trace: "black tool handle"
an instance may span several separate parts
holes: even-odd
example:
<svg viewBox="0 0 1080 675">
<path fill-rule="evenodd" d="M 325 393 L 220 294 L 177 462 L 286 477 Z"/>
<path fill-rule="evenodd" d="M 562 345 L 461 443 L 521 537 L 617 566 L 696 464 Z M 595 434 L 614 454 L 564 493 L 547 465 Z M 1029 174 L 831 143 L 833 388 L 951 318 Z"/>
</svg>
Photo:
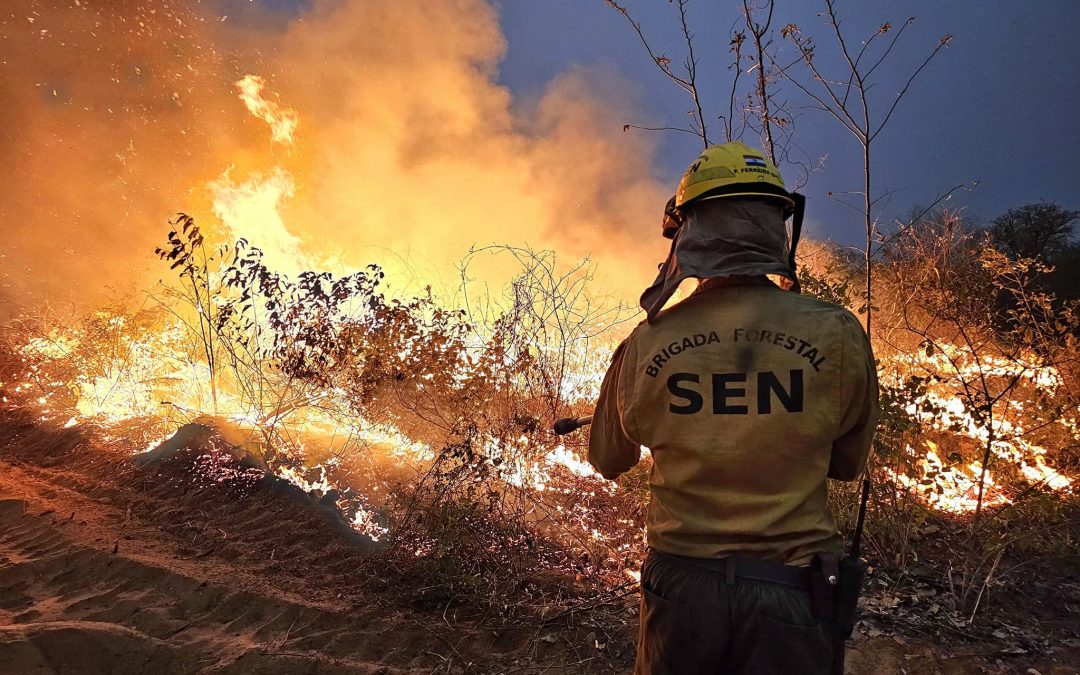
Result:
<svg viewBox="0 0 1080 675">
<path fill-rule="evenodd" d="M 554 432 L 558 435 L 565 435 L 575 431 L 584 426 L 589 426 L 592 422 L 592 415 L 578 418 L 561 418 L 554 423 Z"/>
<path fill-rule="evenodd" d="M 851 552 L 851 556 L 855 558 L 859 557 L 861 553 L 861 543 L 866 515 L 871 485 L 871 481 L 868 477 L 863 480 L 861 498 L 855 530 L 852 539 Z"/>
</svg>

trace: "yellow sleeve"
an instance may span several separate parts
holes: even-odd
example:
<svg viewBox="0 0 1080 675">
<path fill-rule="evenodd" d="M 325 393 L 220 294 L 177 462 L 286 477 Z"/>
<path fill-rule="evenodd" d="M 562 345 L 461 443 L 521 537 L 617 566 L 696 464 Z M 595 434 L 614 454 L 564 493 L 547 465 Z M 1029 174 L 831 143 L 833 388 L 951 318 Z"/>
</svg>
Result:
<svg viewBox="0 0 1080 675">
<path fill-rule="evenodd" d="M 628 362 L 627 355 L 630 337 L 616 349 L 603 381 L 594 413 L 590 433 L 588 460 L 604 478 L 611 480 L 631 469 L 640 459 L 640 444 L 632 440 L 626 432 L 623 421 L 624 405 L 620 390 L 625 391 L 625 378 L 632 377 L 633 364 Z"/>
<path fill-rule="evenodd" d="M 833 441 L 828 477 L 848 481 L 855 480 L 861 474 L 868 456 L 879 415 L 878 385 L 875 363 L 870 343 L 861 325 L 853 315 L 845 313 L 843 323 L 843 358 L 840 393 L 840 417 L 839 436 Z"/>
</svg>

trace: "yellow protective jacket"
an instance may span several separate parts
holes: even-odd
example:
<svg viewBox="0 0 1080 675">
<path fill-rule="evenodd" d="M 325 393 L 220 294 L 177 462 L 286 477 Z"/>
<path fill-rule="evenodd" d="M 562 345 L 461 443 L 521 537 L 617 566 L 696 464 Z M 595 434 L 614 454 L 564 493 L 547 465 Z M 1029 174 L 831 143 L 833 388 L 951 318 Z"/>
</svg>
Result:
<svg viewBox="0 0 1080 675">
<path fill-rule="evenodd" d="M 613 479 L 639 462 L 642 445 L 652 451 L 651 500 L 647 523 L 649 546 L 669 553 L 706 559 L 741 554 L 796 565 L 807 565 L 815 552 L 841 552 L 842 542 L 827 504 L 826 477 L 853 481 L 862 471 L 878 417 L 878 388 L 871 346 L 857 318 L 839 306 L 779 289 L 764 277 L 734 277 L 708 280 L 695 294 L 661 313 L 652 323 L 641 323 L 617 350 L 602 386 L 591 429 L 589 461 L 606 478 Z"/>
</svg>

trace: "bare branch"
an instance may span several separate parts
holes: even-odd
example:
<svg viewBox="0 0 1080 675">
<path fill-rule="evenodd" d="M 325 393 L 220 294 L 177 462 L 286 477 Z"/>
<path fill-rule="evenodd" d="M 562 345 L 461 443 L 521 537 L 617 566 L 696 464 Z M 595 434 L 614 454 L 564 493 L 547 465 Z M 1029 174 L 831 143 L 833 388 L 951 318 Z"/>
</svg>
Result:
<svg viewBox="0 0 1080 675">
<path fill-rule="evenodd" d="M 754 8 L 751 7 L 750 0 L 742 0 L 743 11 L 745 23 L 753 38 L 756 55 L 758 75 L 757 79 L 756 94 L 760 111 L 759 115 L 762 125 L 762 134 L 766 149 L 773 163 L 777 162 L 775 143 L 772 131 L 772 121 L 769 106 L 769 97 L 767 89 L 767 82 L 765 50 L 762 41 L 764 36 L 768 34 L 775 8 L 775 0 L 767 0 L 768 13 L 765 22 L 761 24 L 756 23 L 753 19 Z"/>
<path fill-rule="evenodd" d="M 828 97 L 832 101 L 832 105 L 828 104 L 818 95 L 812 92 L 798 80 L 788 74 L 788 68 L 783 68 L 778 71 L 784 75 L 787 80 L 820 105 L 845 126 L 845 128 L 863 142 L 866 136 L 865 132 L 850 113 L 847 108 L 829 85 L 829 81 L 822 75 L 814 64 L 814 48 L 811 41 L 801 38 L 797 30 L 790 30 L 790 25 L 784 32 L 800 52 L 801 60 L 810 72 L 814 80 L 820 82 Z"/>
<path fill-rule="evenodd" d="M 687 73 L 686 81 L 688 85 L 688 90 L 695 105 L 700 134 L 705 147 L 709 146 L 708 131 L 705 121 L 696 81 L 697 71 L 697 60 L 694 53 L 694 44 L 693 35 L 689 29 L 686 14 L 686 7 L 689 0 L 678 0 L 677 4 L 682 32 L 687 46 L 688 56 L 684 63 Z"/>
<path fill-rule="evenodd" d="M 731 33 L 732 37 L 729 49 L 734 55 L 734 73 L 729 98 L 729 109 L 727 119 L 725 120 L 726 138 L 728 142 L 735 140 L 733 122 L 734 124 L 734 113 L 737 96 L 738 85 L 742 70 L 742 46 L 746 37 L 744 32 L 732 29 Z"/>
<path fill-rule="evenodd" d="M 865 77 L 869 78 L 877 68 L 889 55 L 904 31 L 915 22 L 916 17 L 909 17 L 901 27 L 894 35 L 892 40 L 879 59 L 874 64 L 871 68 L 866 71 Z"/>
<path fill-rule="evenodd" d="M 631 124 L 623 124 L 623 132 L 633 129 L 649 131 L 673 131 L 690 134 L 700 138 L 701 134 L 697 131 L 678 127 L 650 127 Z"/>
<path fill-rule="evenodd" d="M 849 115 L 843 107 L 834 108 L 796 79 L 787 74 L 787 67 L 779 69 L 780 73 L 784 75 L 788 82 L 792 84 L 803 93 L 818 104 L 818 109 L 828 113 L 851 133 L 861 140 L 862 138 L 861 131 L 854 119 Z M 824 81 L 813 66 L 808 63 L 815 80 Z M 804 56 L 803 62 L 807 64 Z"/>
<path fill-rule="evenodd" d="M 901 100 L 907 92 L 915 79 L 938 53 L 954 38 L 950 35 L 946 35 L 941 39 L 936 47 L 927 57 L 924 61 L 912 74 L 908 79 L 903 88 L 897 95 L 886 115 L 875 131 L 870 134 L 870 140 L 877 136 L 886 125 Z"/>
<path fill-rule="evenodd" d="M 706 130 L 696 85 L 696 63 L 692 49 L 692 36 L 689 32 L 688 25 L 685 20 L 685 5 L 688 0 L 680 0 L 679 9 L 684 36 L 691 47 L 690 55 L 685 63 L 688 71 L 689 79 L 681 77 L 670 68 L 671 59 L 664 55 L 655 53 L 645 35 L 640 23 L 634 20 L 626 7 L 620 4 L 615 0 L 603 0 L 611 7 L 618 12 L 629 22 L 652 61 L 662 73 L 691 96 L 698 111 L 697 116 L 699 131 L 694 132 L 703 142 L 707 148 L 708 143 Z"/>
</svg>

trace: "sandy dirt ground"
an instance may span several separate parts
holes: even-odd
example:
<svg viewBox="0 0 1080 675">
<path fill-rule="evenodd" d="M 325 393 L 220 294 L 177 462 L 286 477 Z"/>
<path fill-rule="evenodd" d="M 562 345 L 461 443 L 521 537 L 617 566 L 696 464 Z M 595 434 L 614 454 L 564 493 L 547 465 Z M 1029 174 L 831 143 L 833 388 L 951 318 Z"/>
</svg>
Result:
<svg viewBox="0 0 1080 675">
<path fill-rule="evenodd" d="M 630 672 L 632 646 L 600 655 L 573 627 L 542 632 L 527 624 L 496 627 L 462 608 L 433 611 L 409 607 L 398 590 L 380 584 L 358 551 L 348 546 L 317 511 L 263 490 L 241 495 L 198 483 L 182 471 L 134 469 L 121 440 L 111 445 L 84 436 L 78 429 L 41 429 L 23 416 L 0 415 L 0 674 L 194 673 L 281 674 Z M 965 653 L 943 654 L 928 646 L 888 637 L 856 643 L 849 657 L 850 673 L 974 673 L 1009 672 Z M 1074 672 L 1051 664 L 1038 673 Z"/>
</svg>

